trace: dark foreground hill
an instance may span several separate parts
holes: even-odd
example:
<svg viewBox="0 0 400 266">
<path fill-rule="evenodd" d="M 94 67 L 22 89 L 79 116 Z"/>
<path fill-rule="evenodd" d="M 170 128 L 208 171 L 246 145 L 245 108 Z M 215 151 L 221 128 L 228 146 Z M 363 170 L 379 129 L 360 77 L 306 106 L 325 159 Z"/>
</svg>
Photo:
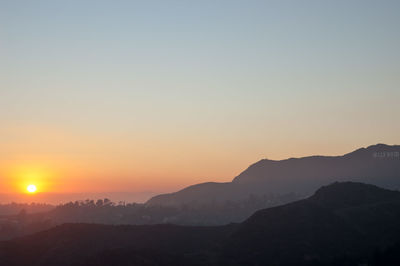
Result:
<svg viewBox="0 0 400 266">
<path fill-rule="evenodd" d="M 321 188 L 310 198 L 285 205 L 259 211 L 239 226 L 227 244 L 225 257 L 242 265 L 279 265 L 283 262 L 290 265 L 321 263 L 328 264 L 348 258 L 362 263 L 368 261 L 368 254 L 373 254 L 378 250 L 392 245 L 400 240 L 400 192 L 391 191 L 360 183 L 335 183 L 329 186 Z"/>
<path fill-rule="evenodd" d="M 172 265 L 359 265 L 400 265 L 400 222 L 400 193 L 365 184 L 346 182 L 337 183 L 321 188 L 310 198 L 281 206 L 262 210 L 257 212 L 243 223 L 214 227 L 190 227 L 170 225 L 122 226 L 87 224 L 67 224 L 26 237 L 0 243 L 0 263 L 11 266 L 24 265 Z"/>
<path fill-rule="evenodd" d="M 396 145 L 392 146 L 381 144 L 366 147 L 341 156 L 313 156 L 301 158 L 294 158 L 278 161 L 264 159 L 252 165 L 238 176 L 234 178 L 232 182 L 222 183 L 211 182 L 194 185 L 174 193 L 159 195 L 152 198 L 146 203 L 150 205 L 166 205 L 170 206 L 189 205 L 197 205 L 211 202 L 242 201 L 253 195 L 267 197 L 273 195 L 277 197 L 291 193 L 308 196 L 318 188 L 336 181 L 349 181 L 367 183 L 390 189 L 400 189 L 400 146 Z"/>
</svg>

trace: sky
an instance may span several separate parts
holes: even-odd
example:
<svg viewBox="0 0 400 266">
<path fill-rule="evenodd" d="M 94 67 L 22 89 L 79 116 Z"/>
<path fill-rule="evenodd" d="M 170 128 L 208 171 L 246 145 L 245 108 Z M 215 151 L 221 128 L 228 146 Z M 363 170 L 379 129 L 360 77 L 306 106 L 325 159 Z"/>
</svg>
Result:
<svg viewBox="0 0 400 266">
<path fill-rule="evenodd" d="M 228 182 L 253 163 L 263 158 L 278 159 L 311 155 L 339 155 L 377 143 L 400 144 L 400 30 L 400 1 L 380 1 L 356 0 L 336 1 L 123 1 L 0 1 L 0 192 L 12 195 L 22 193 L 28 184 L 35 183 L 40 193 L 171 192 L 191 184 L 209 181 Z"/>
</svg>

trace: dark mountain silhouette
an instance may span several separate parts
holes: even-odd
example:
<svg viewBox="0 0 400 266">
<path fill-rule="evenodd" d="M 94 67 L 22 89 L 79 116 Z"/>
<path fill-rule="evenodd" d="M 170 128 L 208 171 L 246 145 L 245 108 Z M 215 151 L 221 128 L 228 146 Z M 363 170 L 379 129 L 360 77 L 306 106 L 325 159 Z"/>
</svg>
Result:
<svg viewBox="0 0 400 266">
<path fill-rule="evenodd" d="M 380 144 L 366 148 L 362 148 L 342 156 L 315 156 L 300 158 L 294 158 L 278 161 L 264 159 L 252 165 L 229 183 L 218 183 L 212 182 L 193 185 L 174 193 L 158 195 L 150 199 L 146 204 L 151 205 L 164 205 L 175 206 L 185 204 L 195 205 L 207 202 L 240 201 L 246 199 L 251 195 L 279 195 L 293 193 L 305 196 L 309 195 L 319 187 L 337 181 L 351 181 L 367 183 L 390 189 L 400 189 L 400 146 L 396 145 L 392 146 Z"/>
<path fill-rule="evenodd" d="M 345 183 L 336 183 L 320 189 L 310 198 L 285 205 L 262 210 L 257 212 L 242 224 L 230 238 L 225 251 L 225 260 L 237 262 L 241 265 L 281 265 L 297 265 L 319 263 L 325 264 L 350 258 L 362 264 L 371 259 L 365 254 L 372 254 L 377 250 L 393 245 L 400 240 L 400 192 L 385 190 L 372 185 L 347 182 Z M 354 263 L 350 265 L 358 265 Z"/>
<path fill-rule="evenodd" d="M 116 226 L 93 224 L 64 224 L 55 228 L 11 241 L 0 243 L 0 261 L 7 265 L 56 265 L 60 266 L 79 265 L 188 265 L 193 264 L 198 259 L 203 257 L 205 261 L 210 260 L 216 255 L 214 250 L 218 250 L 220 241 L 226 237 L 234 226 L 212 227 L 188 227 L 173 225 L 143 225 L 139 226 L 129 225 L 120 225 Z M 184 259 L 183 255 L 189 257 Z"/>
<path fill-rule="evenodd" d="M 243 223 L 211 227 L 190 227 L 171 225 L 121 226 L 87 224 L 67 224 L 39 233 L 10 241 L 0 242 L 0 261 L 5 265 L 15 266 L 20 265 L 143 265 L 363 265 L 399 265 L 400 259 L 396 252 L 400 251 L 400 192 L 392 191 L 361 183 L 346 182 L 332 184 L 322 188 L 309 198 L 285 205 L 258 211 Z"/>
</svg>

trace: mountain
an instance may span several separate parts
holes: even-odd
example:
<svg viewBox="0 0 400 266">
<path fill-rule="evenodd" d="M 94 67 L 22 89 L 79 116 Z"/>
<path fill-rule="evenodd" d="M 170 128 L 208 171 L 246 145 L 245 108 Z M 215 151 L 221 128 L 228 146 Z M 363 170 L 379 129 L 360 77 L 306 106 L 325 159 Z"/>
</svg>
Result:
<svg viewBox="0 0 400 266">
<path fill-rule="evenodd" d="M 240 265 L 288 265 L 329 264 L 334 261 L 346 260 L 347 261 L 356 260 L 360 263 L 365 263 L 370 257 L 366 254 L 373 254 L 377 250 L 392 246 L 400 241 L 400 192 L 381 189 L 375 186 L 358 183 L 347 182 L 343 183 L 337 183 L 321 188 L 310 198 L 285 205 L 259 211 L 242 223 L 234 234 L 230 237 L 225 249 L 224 257 L 227 262 L 234 262 Z M 353 262 L 349 265 L 359 265 Z M 337 265 L 346 265 L 342 262 Z"/>
<path fill-rule="evenodd" d="M 341 182 L 322 187 L 311 197 L 281 206 L 260 210 L 243 223 L 211 227 L 197 227 L 169 225 L 125 226 L 86 224 L 67 224 L 39 233 L 10 241 L 0 242 L 0 262 L 8 266 L 31 265 L 41 266 L 54 265 L 117 265 L 121 266 L 130 265 L 250 265 L 279 265 L 283 266 L 296 265 L 400 265 L 400 192 L 383 189 L 372 185 L 350 182 Z"/>
<path fill-rule="evenodd" d="M 373 184 L 390 189 L 400 189 L 400 145 L 392 145 L 378 144 L 366 148 L 362 148 L 342 156 L 314 156 L 299 158 L 294 158 L 278 161 L 264 159 L 252 165 L 238 176 L 234 178 L 232 182 L 224 183 L 211 182 L 194 185 L 174 193 L 158 195 L 150 199 L 146 204 L 151 205 L 161 205 L 176 206 L 188 204 L 194 205 L 212 202 L 241 201 L 248 199 L 251 195 L 274 196 L 286 195 L 292 192 L 299 197 L 309 195 L 319 187 L 337 181 L 352 181 Z"/>
</svg>

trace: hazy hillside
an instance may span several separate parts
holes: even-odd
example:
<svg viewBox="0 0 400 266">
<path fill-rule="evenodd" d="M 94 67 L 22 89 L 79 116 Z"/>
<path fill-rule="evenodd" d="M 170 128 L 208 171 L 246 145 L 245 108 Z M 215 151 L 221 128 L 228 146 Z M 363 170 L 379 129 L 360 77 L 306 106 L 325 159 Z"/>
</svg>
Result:
<svg viewBox="0 0 400 266">
<path fill-rule="evenodd" d="M 174 206 L 149 206 L 145 204 L 119 202 L 115 203 L 108 199 L 77 201 L 61 204 L 46 212 L 36 213 L 31 213 L 24 210 L 20 210 L 18 214 L 0 216 L 0 240 L 7 240 L 48 229 L 56 225 L 67 223 L 90 223 L 120 225 L 138 225 L 161 224 L 198 225 L 208 226 L 228 224 L 234 222 L 242 222 L 256 211 L 272 205 L 279 205 L 296 200 L 296 195 L 289 194 L 278 197 L 268 197 L 252 196 L 245 200 L 238 202 L 227 201 L 225 202 L 211 202 L 207 204 Z"/>
<path fill-rule="evenodd" d="M 213 201 L 240 201 L 247 198 L 251 195 L 278 195 L 293 193 L 305 196 L 309 195 L 319 187 L 337 181 L 353 181 L 374 184 L 384 188 L 400 189 L 400 145 L 391 146 L 383 144 L 379 144 L 366 148 L 362 148 L 342 156 L 315 156 L 300 158 L 293 158 L 280 161 L 262 160 L 252 165 L 229 183 L 204 183 L 191 186 L 177 192 L 155 196 L 146 203 L 150 205 L 176 205 L 189 204 L 193 205 Z"/>
<path fill-rule="evenodd" d="M 53 205 L 48 204 L 32 203 L 18 203 L 12 202 L 14 203 L 4 204 L 0 204 L 0 216 L 13 215 L 17 214 L 24 210 L 28 213 L 35 213 L 46 212 L 51 210 L 55 208 L 55 206 Z"/>
<path fill-rule="evenodd" d="M 68 224 L 56 227 L 50 230 L 0 244 L 0 261 L 10 266 L 25 265 L 160 265 L 362 265 L 399 265 L 400 259 L 398 255 L 400 239 L 400 193 L 364 184 L 347 182 L 333 184 L 320 189 L 310 198 L 285 205 L 259 211 L 241 224 L 215 227 L 189 227 L 170 225 L 136 226 L 120 226 L 85 224 Z"/>
</svg>

